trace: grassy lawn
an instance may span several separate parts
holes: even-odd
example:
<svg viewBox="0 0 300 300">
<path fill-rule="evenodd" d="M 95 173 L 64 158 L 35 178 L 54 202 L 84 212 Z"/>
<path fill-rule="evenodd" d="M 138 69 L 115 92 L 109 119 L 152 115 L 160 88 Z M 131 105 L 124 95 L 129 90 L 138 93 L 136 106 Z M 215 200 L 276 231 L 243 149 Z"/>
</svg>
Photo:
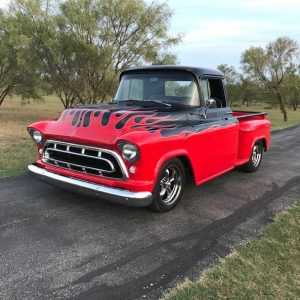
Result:
<svg viewBox="0 0 300 300">
<path fill-rule="evenodd" d="M 255 105 L 248 107 L 244 106 L 238 107 L 234 107 L 232 108 L 237 110 L 256 111 L 264 111 L 268 113 L 267 117 L 272 123 L 272 131 L 286 128 L 294 126 L 298 124 L 300 124 L 300 111 L 295 111 L 288 109 L 288 121 L 286 122 L 283 121 L 282 113 L 281 113 L 279 108 L 274 109 L 268 109 L 264 108 L 264 105 Z"/>
<path fill-rule="evenodd" d="M 273 223 L 267 225 L 262 238 L 251 242 L 247 245 L 240 246 L 236 246 L 234 252 L 221 261 L 221 263 L 205 271 L 202 277 L 198 282 L 185 282 L 164 298 L 166 300 L 235 299 L 300 299 L 300 202 L 299 202 L 287 211 L 278 215 Z"/>
<path fill-rule="evenodd" d="M 51 96 L 46 97 L 46 103 L 36 103 L 32 102 L 31 104 L 21 105 L 19 98 L 9 99 L 5 100 L 0 109 L 0 177 L 16 175 L 24 173 L 28 164 L 35 160 L 36 154 L 36 150 L 34 145 L 26 130 L 26 126 L 35 121 L 54 118 L 58 117 L 63 108 L 63 107 L 57 97 Z M 283 122 L 281 114 L 278 109 L 265 109 L 261 106 L 251 106 L 250 108 L 242 107 L 238 107 L 237 110 L 242 110 L 246 109 L 259 111 L 263 110 L 268 112 L 268 116 L 273 125 L 272 130 L 274 130 L 289 127 L 300 123 L 300 111 L 294 112 L 289 110 L 288 114 L 289 118 L 289 122 Z"/>
<path fill-rule="evenodd" d="M 33 122 L 44 119 L 57 118 L 63 109 L 63 107 L 56 97 L 46 97 L 46 103 L 35 103 L 23 105 L 22 106 L 19 98 L 5 100 L 0 109 L 0 177 L 17 175 L 25 172 L 28 164 L 34 161 L 37 155 L 36 148 L 26 129 L 26 126 Z"/>
</svg>

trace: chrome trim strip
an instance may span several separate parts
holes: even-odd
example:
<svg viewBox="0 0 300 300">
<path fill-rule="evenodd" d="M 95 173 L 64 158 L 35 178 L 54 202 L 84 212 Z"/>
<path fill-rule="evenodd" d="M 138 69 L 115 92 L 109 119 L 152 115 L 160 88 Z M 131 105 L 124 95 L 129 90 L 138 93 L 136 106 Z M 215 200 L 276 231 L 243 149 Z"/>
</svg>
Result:
<svg viewBox="0 0 300 300">
<path fill-rule="evenodd" d="M 83 144 L 77 144 L 66 142 L 59 141 L 55 140 L 46 140 L 45 142 L 45 146 L 48 142 L 49 143 L 59 144 L 67 146 L 69 145 L 72 147 L 82 148 L 83 146 L 85 149 L 89 149 L 102 152 L 104 153 L 108 153 L 115 157 L 115 158 L 119 164 L 121 171 L 123 175 L 123 178 L 116 178 L 106 177 L 102 175 L 101 176 L 103 177 L 112 179 L 117 180 L 124 180 L 129 178 L 129 175 L 127 169 L 123 160 L 119 154 L 112 150 L 101 148 L 94 147 L 82 145 Z M 42 161 L 46 163 L 48 162 L 43 160 L 45 159 L 44 158 L 42 158 Z"/>
<path fill-rule="evenodd" d="M 108 171 L 96 168 L 80 165 L 72 163 L 70 163 L 63 161 L 51 158 L 49 158 L 48 160 L 47 158 L 47 163 L 49 163 L 49 161 L 54 161 L 54 162 L 56 166 L 56 162 L 61 163 L 67 165 L 78 167 L 84 169 L 89 169 L 97 171 L 105 172 L 109 173 L 112 171 Z M 72 171 L 76 171 L 78 170 L 74 170 Z M 60 165 L 59 167 L 61 167 Z M 63 166 L 62 168 L 64 168 Z"/>
<path fill-rule="evenodd" d="M 141 192 L 133 192 L 117 188 L 109 187 L 102 185 L 88 182 L 77 179 L 64 176 L 54 173 L 48 171 L 42 168 L 38 167 L 34 165 L 29 165 L 28 168 L 29 174 L 36 178 L 45 182 L 61 188 L 69 190 L 89 196 L 105 199 L 109 201 L 114 203 L 123 204 L 135 207 L 142 207 L 147 206 L 151 204 L 153 198 L 152 193 L 147 191 Z"/>
</svg>

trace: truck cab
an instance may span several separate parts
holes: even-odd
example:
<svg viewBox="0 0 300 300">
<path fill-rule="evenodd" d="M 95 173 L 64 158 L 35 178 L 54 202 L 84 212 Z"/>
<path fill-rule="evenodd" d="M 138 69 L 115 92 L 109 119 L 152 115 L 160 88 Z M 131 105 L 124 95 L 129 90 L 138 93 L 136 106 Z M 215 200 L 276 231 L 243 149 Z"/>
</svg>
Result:
<svg viewBox="0 0 300 300">
<path fill-rule="evenodd" d="M 252 112 L 232 111 L 228 103 L 223 74 L 219 70 L 179 66 L 149 66 L 129 69 L 121 73 L 119 86 L 112 103 L 84 105 L 65 110 L 57 121 L 41 121 L 28 126 L 28 131 L 36 142 L 38 150 L 38 160 L 28 167 L 30 174 L 49 183 L 90 195 L 120 203 L 135 206 L 147 206 L 157 211 L 164 212 L 173 209 L 181 198 L 187 173 L 192 174 L 195 184 L 199 185 L 238 166 L 248 172 L 255 172 L 260 165 L 263 152 L 268 150 L 270 138 L 270 123 L 262 112 Z"/>
</svg>

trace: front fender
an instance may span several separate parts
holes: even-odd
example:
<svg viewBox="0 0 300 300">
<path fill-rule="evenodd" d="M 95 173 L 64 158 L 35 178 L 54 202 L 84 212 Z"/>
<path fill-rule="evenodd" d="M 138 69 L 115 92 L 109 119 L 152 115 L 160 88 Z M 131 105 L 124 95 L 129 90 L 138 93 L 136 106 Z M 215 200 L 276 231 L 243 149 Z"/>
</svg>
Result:
<svg viewBox="0 0 300 300">
<path fill-rule="evenodd" d="M 154 181 L 155 183 L 159 175 L 159 173 L 164 163 L 173 158 L 181 156 L 185 156 L 190 160 L 188 152 L 186 149 L 177 149 L 170 152 L 166 153 L 161 157 L 157 163 L 156 168 L 155 166 L 154 177 L 155 179 Z"/>
<path fill-rule="evenodd" d="M 42 120 L 44 121 L 40 121 L 32 123 L 26 127 L 28 128 L 26 129 L 32 128 L 38 130 L 43 134 L 44 134 L 48 127 L 52 125 L 55 121 L 53 120 Z"/>
</svg>

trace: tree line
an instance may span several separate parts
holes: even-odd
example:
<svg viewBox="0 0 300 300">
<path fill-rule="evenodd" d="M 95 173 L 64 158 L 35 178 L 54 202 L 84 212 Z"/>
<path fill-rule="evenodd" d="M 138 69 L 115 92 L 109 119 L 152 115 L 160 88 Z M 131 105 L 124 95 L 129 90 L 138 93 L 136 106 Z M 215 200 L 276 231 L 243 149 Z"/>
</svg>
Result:
<svg viewBox="0 0 300 300">
<path fill-rule="evenodd" d="M 173 36 L 168 33 L 172 12 L 168 4 L 154 1 L 150 3 L 140 0 L 16 0 L 11 2 L 9 11 L 0 11 L 0 106 L 11 93 L 19 95 L 25 99 L 38 99 L 47 94 L 56 94 L 66 108 L 81 104 L 91 104 L 106 101 L 113 95 L 117 86 L 120 72 L 130 67 L 142 64 L 178 64 L 177 56 L 169 50 L 182 41 L 180 35 Z M 217 66 L 226 77 L 228 94 L 233 105 L 238 101 L 248 105 L 256 98 L 278 103 L 285 121 L 288 119 L 286 105 L 290 104 L 295 111 L 299 105 L 300 80 L 299 71 L 299 48 L 297 42 L 287 37 L 281 37 L 264 47 L 250 47 L 241 54 L 241 73 L 233 67 L 225 64 Z"/>
<path fill-rule="evenodd" d="M 288 120 L 286 105 L 288 103 L 296 110 L 300 103 L 300 78 L 299 73 L 300 69 L 299 52 L 299 47 L 296 41 L 288 37 L 278 37 L 275 41 L 269 42 L 265 48 L 259 47 L 251 47 L 243 52 L 241 56 L 241 65 L 242 73 L 238 72 L 233 66 L 229 66 L 225 64 L 219 65 L 218 69 L 224 73 L 227 83 L 227 87 L 229 96 L 234 102 L 234 99 L 240 100 L 248 105 L 255 99 L 267 100 L 272 103 L 277 102 L 283 115 L 284 122 Z"/>
<path fill-rule="evenodd" d="M 13 92 L 23 97 L 38 98 L 44 93 L 55 93 L 66 108 L 73 106 L 79 103 L 86 104 L 102 102 L 114 93 L 120 72 L 132 66 L 143 63 L 162 64 L 177 64 L 177 57 L 168 50 L 180 41 L 180 36 L 172 36 L 168 33 L 169 23 L 172 13 L 167 4 L 153 2 L 149 4 L 139 0 L 68 0 L 64 1 L 46 0 L 17 0 L 11 2 L 9 11 L 0 11 L 0 106 L 8 95 Z"/>
</svg>

